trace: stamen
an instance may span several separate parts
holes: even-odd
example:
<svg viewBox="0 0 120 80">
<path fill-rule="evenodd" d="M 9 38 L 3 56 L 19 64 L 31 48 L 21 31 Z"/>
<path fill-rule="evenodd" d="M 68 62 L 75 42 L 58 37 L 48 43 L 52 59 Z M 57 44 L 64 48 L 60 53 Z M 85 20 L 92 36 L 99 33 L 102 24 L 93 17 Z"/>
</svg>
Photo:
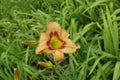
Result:
<svg viewBox="0 0 120 80">
<path fill-rule="evenodd" d="M 50 39 L 47 43 L 47 44 L 50 48 L 51 49 L 60 49 L 64 47 L 65 42 L 59 38 L 59 36 L 57 32 L 51 32 L 50 35 Z"/>
</svg>

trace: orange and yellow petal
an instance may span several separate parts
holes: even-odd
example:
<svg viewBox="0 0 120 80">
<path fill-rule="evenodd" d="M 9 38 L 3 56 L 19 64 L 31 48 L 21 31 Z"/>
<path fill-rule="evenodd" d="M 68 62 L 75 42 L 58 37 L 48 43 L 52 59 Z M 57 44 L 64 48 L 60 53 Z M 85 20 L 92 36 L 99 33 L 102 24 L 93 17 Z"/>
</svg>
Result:
<svg viewBox="0 0 120 80">
<path fill-rule="evenodd" d="M 77 46 L 69 39 L 65 39 L 65 43 L 64 48 L 63 48 L 59 50 L 63 52 L 64 53 L 68 53 L 66 54 L 73 53 L 77 50 L 75 49 L 79 49 L 80 47 L 81 46 Z"/>
<path fill-rule="evenodd" d="M 38 44 L 38 47 L 36 49 L 36 54 L 40 54 L 42 50 L 46 49 L 47 47 L 48 49 L 47 43 L 46 45 L 47 41 L 45 41 L 43 42 Z"/>
<path fill-rule="evenodd" d="M 62 39 L 70 37 L 69 36 L 69 34 L 66 30 L 62 29 L 61 31 L 60 38 Z"/>
<path fill-rule="evenodd" d="M 59 24 L 55 22 L 49 21 L 47 24 L 48 31 L 47 29 L 48 34 L 52 33 L 50 32 L 58 32 L 56 33 L 60 34 L 61 29 Z"/>
<path fill-rule="evenodd" d="M 39 38 L 39 43 L 43 43 L 42 42 L 49 39 L 49 35 L 48 37 L 47 33 L 41 33 L 40 40 Z"/>
<path fill-rule="evenodd" d="M 79 46 L 75 47 L 65 47 L 62 49 L 60 49 L 60 51 L 67 54 L 74 53 L 76 50 L 77 48 L 78 50 Z"/>
<path fill-rule="evenodd" d="M 69 39 L 64 39 L 65 43 L 65 46 L 72 47 L 76 47 L 75 43 Z"/>
<path fill-rule="evenodd" d="M 41 52 L 47 55 L 50 55 L 54 53 L 55 51 L 56 50 L 52 50 L 48 48 L 45 49 Z"/>
<path fill-rule="evenodd" d="M 54 61 L 60 61 L 64 59 L 64 54 L 60 51 L 56 50 L 54 54 L 53 52 Z"/>
<path fill-rule="evenodd" d="M 66 44 L 64 45 L 67 47 L 72 47 L 78 49 L 80 48 L 80 46 L 76 46 L 74 42 L 69 39 L 65 39 Z"/>
</svg>

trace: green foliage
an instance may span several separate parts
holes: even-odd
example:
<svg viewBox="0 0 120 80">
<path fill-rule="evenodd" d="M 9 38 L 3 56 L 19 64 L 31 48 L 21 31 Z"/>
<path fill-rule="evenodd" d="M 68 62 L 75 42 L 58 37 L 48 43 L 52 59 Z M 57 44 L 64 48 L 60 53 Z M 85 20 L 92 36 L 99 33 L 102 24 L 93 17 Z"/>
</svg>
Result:
<svg viewBox="0 0 120 80">
<path fill-rule="evenodd" d="M 119 46 L 120 44 L 119 39 L 120 33 L 119 34 L 120 26 L 120 9 L 119 4 L 120 6 L 120 1 L 118 0 L 0 0 L 0 80 L 13 80 L 14 78 L 13 70 L 16 68 L 19 70 L 21 80 L 120 80 L 120 52 Z M 51 20 L 54 21 L 58 22 L 61 26 L 61 27 L 65 29 L 70 33 L 70 37 L 76 44 L 81 46 L 81 49 L 77 50 L 75 54 L 65 55 L 65 60 L 61 62 L 54 62 L 51 60 L 53 60 L 51 56 L 39 55 L 35 55 L 35 50 L 37 45 L 31 46 L 26 46 L 22 44 L 23 41 L 28 40 L 33 40 L 37 41 L 39 40 L 39 36 L 41 32 L 46 31 L 46 23 Z M 46 69 L 38 65 L 38 61 L 50 61 L 56 66 L 55 68 L 51 69 Z"/>
<path fill-rule="evenodd" d="M 110 12 L 107 6 L 106 8 L 106 12 L 105 12 L 107 16 L 107 20 L 105 17 L 104 12 L 102 12 L 103 16 L 103 20 L 104 24 L 103 22 L 104 28 L 103 33 L 104 45 L 105 51 L 117 56 L 119 56 L 119 51 L 118 53 L 119 47 L 118 34 L 118 25 L 117 21 L 114 21 L 115 18 L 116 20 L 116 15 L 112 15 L 111 17 Z"/>
</svg>

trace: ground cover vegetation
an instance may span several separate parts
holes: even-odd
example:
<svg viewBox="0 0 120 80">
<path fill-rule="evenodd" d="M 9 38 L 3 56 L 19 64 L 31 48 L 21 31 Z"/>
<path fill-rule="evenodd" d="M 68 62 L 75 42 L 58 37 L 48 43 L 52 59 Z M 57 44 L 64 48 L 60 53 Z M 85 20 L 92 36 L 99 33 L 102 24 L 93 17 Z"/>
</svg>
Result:
<svg viewBox="0 0 120 80">
<path fill-rule="evenodd" d="M 15 74 L 14 73 L 14 69 L 18 72 L 21 80 L 120 80 L 120 53 L 119 44 L 120 44 L 119 40 L 120 32 L 119 34 L 120 26 L 120 0 L 0 0 L 0 80 L 18 80 L 14 78 Z M 47 56 L 43 54 L 39 55 L 34 54 L 37 46 L 39 38 L 42 32 L 45 32 L 47 29 L 46 25 L 48 21 L 54 21 L 60 24 L 61 28 L 66 30 L 70 34 L 69 38 L 77 45 L 82 47 L 72 54 L 66 55 L 65 53 L 65 58 L 63 61 L 55 62 L 53 60 L 53 55 Z M 45 67 L 40 65 L 39 62 L 40 61 L 46 62 L 55 66 Z M 26 46 L 27 43 L 30 46 Z"/>
</svg>

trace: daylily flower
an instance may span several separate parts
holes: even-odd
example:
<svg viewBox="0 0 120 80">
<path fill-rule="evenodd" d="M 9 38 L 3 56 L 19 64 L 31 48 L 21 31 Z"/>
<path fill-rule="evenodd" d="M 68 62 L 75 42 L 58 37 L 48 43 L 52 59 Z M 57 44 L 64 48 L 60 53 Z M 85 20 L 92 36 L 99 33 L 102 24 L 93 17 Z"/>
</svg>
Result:
<svg viewBox="0 0 120 80">
<path fill-rule="evenodd" d="M 65 31 L 67 30 L 61 29 L 59 24 L 55 22 L 48 22 L 47 24 L 47 28 L 48 30 L 46 32 L 42 33 L 41 34 L 38 46 L 36 49 L 36 54 L 40 54 L 43 53 L 48 55 L 53 54 L 54 58 L 54 61 L 59 61 L 64 59 L 64 53 L 68 54 L 73 53 L 77 50 L 76 49 L 80 48 L 80 46 L 76 46 L 69 38 L 68 40 L 69 34 L 68 32 Z"/>
<path fill-rule="evenodd" d="M 20 76 L 19 72 L 17 68 L 14 68 L 14 80 L 20 80 Z"/>
</svg>

